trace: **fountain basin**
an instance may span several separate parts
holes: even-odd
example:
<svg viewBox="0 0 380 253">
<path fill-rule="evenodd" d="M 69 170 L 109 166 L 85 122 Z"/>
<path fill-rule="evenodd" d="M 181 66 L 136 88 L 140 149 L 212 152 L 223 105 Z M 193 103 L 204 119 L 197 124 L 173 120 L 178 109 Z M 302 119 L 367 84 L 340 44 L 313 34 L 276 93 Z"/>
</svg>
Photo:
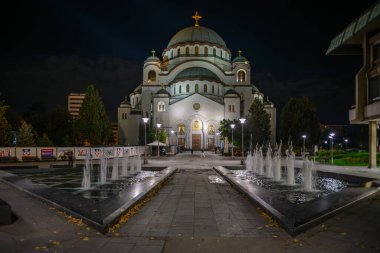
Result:
<svg viewBox="0 0 380 253">
<path fill-rule="evenodd" d="M 35 169 L 21 172 L 17 175 L 2 171 L 0 171 L 0 179 L 4 182 L 9 184 L 53 206 L 58 209 L 83 220 L 83 222 L 101 232 L 106 233 L 109 227 L 116 223 L 122 215 L 128 211 L 148 194 L 171 176 L 178 168 L 168 167 L 160 170 L 143 180 L 122 186 L 123 182 L 127 182 L 122 179 L 108 184 L 95 186 L 90 189 L 82 190 L 79 188 L 82 174 L 82 170 L 78 169 L 73 174 L 73 169 L 51 169 L 50 173 L 45 169 Z M 41 173 L 38 183 L 33 183 L 33 177 Z M 61 175 L 65 175 L 65 180 L 56 180 Z"/>
<path fill-rule="evenodd" d="M 310 201 L 298 202 L 293 202 L 288 199 L 282 194 L 283 190 L 272 190 L 261 186 L 252 182 L 246 178 L 240 177 L 227 168 L 219 166 L 214 168 L 223 178 L 239 191 L 243 193 L 252 201 L 257 204 L 278 222 L 290 235 L 294 236 L 320 223 L 324 220 L 328 218 L 347 207 L 379 191 L 378 187 L 364 187 L 361 185 L 371 185 L 367 182 L 371 182 L 375 179 L 350 176 L 341 174 L 329 173 L 324 173 L 324 175 L 333 178 L 338 178 L 343 181 L 348 182 L 347 186 L 336 192 L 332 192 L 312 199 Z"/>
</svg>

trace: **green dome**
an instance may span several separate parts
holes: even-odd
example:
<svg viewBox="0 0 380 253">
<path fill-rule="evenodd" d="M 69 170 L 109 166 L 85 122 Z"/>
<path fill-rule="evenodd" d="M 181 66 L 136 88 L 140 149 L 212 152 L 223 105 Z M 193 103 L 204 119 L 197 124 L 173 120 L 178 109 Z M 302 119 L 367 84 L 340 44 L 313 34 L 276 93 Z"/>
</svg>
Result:
<svg viewBox="0 0 380 253">
<path fill-rule="evenodd" d="M 155 93 L 158 95 L 161 94 L 170 96 L 170 93 L 164 89 L 161 89 Z"/>
<path fill-rule="evenodd" d="M 256 92 L 260 92 L 256 86 L 254 85 L 252 85 L 252 89 L 253 93 Z"/>
<path fill-rule="evenodd" d="M 220 80 L 216 74 L 209 70 L 204 68 L 198 67 L 190 67 L 192 68 L 188 68 L 179 73 L 175 78 L 175 80 L 180 79 L 195 79 L 199 80 L 204 79 L 211 79 L 220 82 Z"/>
<path fill-rule="evenodd" d="M 244 56 L 238 55 L 240 56 L 235 57 L 232 62 L 234 63 L 237 62 L 246 62 L 247 60 Z"/>
<path fill-rule="evenodd" d="M 175 34 L 169 42 L 167 48 L 180 43 L 193 42 L 202 42 L 211 43 L 219 45 L 223 47 L 227 47 L 224 41 L 216 32 L 211 29 L 207 28 L 208 27 L 198 26 L 199 27 L 191 26 L 193 27 L 188 27 L 181 30 Z"/>
<path fill-rule="evenodd" d="M 153 62 L 157 62 L 161 63 L 161 60 L 157 57 L 155 56 L 151 56 L 147 58 L 144 62 L 144 63 Z"/>
<path fill-rule="evenodd" d="M 230 89 L 226 91 L 225 96 L 228 95 L 233 95 L 240 96 L 239 93 L 238 93 L 234 90 L 232 89 Z"/>
</svg>

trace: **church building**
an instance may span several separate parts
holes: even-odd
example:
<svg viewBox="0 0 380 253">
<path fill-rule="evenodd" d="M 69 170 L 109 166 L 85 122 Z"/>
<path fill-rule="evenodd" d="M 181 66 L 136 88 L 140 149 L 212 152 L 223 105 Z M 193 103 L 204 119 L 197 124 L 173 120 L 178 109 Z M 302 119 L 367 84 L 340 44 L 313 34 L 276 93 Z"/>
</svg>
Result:
<svg viewBox="0 0 380 253">
<path fill-rule="evenodd" d="M 153 49 L 152 55 L 145 60 L 143 70 L 143 82 L 118 106 L 119 145 L 137 145 L 139 137 L 139 129 L 143 117 L 148 117 L 150 125 L 155 129 L 157 122 L 169 134 L 176 133 L 168 139 L 167 144 L 180 146 L 186 149 L 212 149 L 219 144 L 218 132 L 220 121 L 224 119 L 237 119 L 248 116 L 251 104 L 255 98 L 259 98 L 265 105 L 265 109 L 270 116 L 272 141 L 275 141 L 276 131 L 276 109 L 270 101 L 264 99 L 264 95 L 251 83 L 251 64 L 243 55 L 241 50 L 234 59 L 230 50 L 223 39 L 214 30 L 197 24 L 202 17 L 196 12 L 194 16 L 195 25 L 181 30 L 173 36 L 162 53 L 162 58 L 157 57 Z"/>
</svg>

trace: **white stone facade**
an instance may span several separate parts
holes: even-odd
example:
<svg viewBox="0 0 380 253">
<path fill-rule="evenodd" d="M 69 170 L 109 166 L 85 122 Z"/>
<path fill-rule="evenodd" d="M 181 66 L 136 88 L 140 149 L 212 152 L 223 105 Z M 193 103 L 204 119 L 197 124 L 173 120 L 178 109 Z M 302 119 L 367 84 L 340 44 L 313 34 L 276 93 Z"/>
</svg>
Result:
<svg viewBox="0 0 380 253">
<path fill-rule="evenodd" d="M 144 62 L 143 81 L 121 104 L 118 109 L 119 144 L 126 145 L 134 145 L 138 143 L 138 135 L 143 115 L 150 118 L 149 123 L 153 128 L 158 122 L 169 134 L 172 129 L 176 134 L 177 141 L 171 144 L 179 144 L 182 148 L 205 149 L 213 149 L 219 142 L 216 134 L 221 120 L 226 119 L 232 120 L 247 116 L 254 98 L 259 98 L 262 102 L 264 96 L 251 82 L 251 67 L 249 61 L 240 54 L 231 61 L 232 55 L 222 39 L 217 33 L 207 27 L 195 26 L 183 29 L 173 36 L 168 45 L 162 54 L 162 60 L 153 55 Z M 266 111 L 271 115 L 272 142 L 276 138 L 276 110 L 271 102 L 265 101 Z"/>
</svg>

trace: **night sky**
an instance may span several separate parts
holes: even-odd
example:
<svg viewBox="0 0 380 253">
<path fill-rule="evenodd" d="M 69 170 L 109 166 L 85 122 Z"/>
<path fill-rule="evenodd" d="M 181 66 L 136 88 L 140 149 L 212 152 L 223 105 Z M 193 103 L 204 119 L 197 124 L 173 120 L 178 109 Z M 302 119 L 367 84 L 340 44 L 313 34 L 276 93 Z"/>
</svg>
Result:
<svg viewBox="0 0 380 253">
<path fill-rule="evenodd" d="M 21 114 L 34 102 L 41 102 L 51 109 L 55 104 L 67 105 L 67 95 L 71 92 L 84 92 L 88 84 L 95 84 L 100 91 L 112 121 L 116 121 L 116 110 L 122 99 L 141 83 L 143 62 L 149 55 L 153 48 L 161 54 L 172 36 L 181 29 L 193 25 L 191 17 L 197 9 L 203 17 L 199 23 L 216 31 L 224 40 L 235 56 L 238 49 L 243 50 L 243 55 L 251 61 L 254 84 L 275 103 L 279 115 L 283 106 L 290 97 L 308 96 L 314 102 L 319 117 L 322 123 L 339 124 L 348 124 L 348 109 L 354 102 L 354 76 L 361 66 L 362 61 L 360 56 L 326 56 L 325 54 L 331 39 L 375 2 L 367 0 L 355 1 L 211 1 L 118 1 L 114 0 L 102 1 L 91 0 L 33 1 L 11 1 L 2 7 L 0 18 L 1 22 L 0 93 L 13 110 Z"/>
</svg>

